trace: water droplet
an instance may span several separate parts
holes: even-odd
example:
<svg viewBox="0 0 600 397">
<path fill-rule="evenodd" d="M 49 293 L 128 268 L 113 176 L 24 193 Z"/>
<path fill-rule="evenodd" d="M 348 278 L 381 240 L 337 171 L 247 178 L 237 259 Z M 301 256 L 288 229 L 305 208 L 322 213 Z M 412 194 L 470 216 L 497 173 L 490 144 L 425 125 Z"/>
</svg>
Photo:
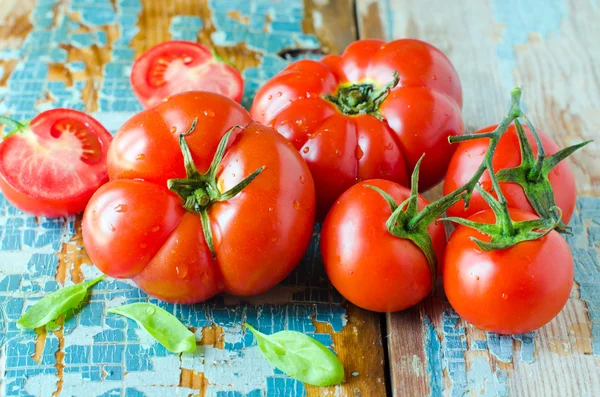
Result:
<svg viewBox="0 0 600 397">
<path fill-rule="evenodd" d="M 386 144 L 384 147 L 385 150 L 392 150 L 393 146 L 394 145 L 390 142 L 391 143 Z"/>
<path fill-rule="evenodd" d="M 306 181 L 306 179 L 302 174 L 299 179 L 302 184 L 304 184 Z"/>
<path fill-rule="evenodd" d="M 270 212 L 274 211 L 273 210 L 273 207 L 269 207 L 268 210 Z"/>
<path fill-rule="evenodd" d="M 479 280 L 481 278 L 478 276 L 476 276 L 476 280 Z"/>
<path fill-rule="evenodd" d="M 302 151 L 302 152 L 306 154 L 307 153 L 308 153 L 310 149 L 308 148 L 310 147 L 304 147 Z"/>
<path fill-rule="evenodd" d="M 437 80 L 438 79 L 436 75 L 433 75 L 433 80 Z"/>
<path fill-rule="evenodd" d="M 355 157 L 358 161 L 359 160 L 364 156 L 364 152 L 363 151 L 358 144 L 355 149 Z"/>
<path fill-rule="evenodd" d="M 113 208 L 117 212 L 122 213 L 127 211 L 128 207 L 126 204 L 119 204 Z"/>
<path fill-rule="evenodd" d="M 282 92 L 278 92 L 276 95 L 278 96 L 276 97 L 281 97 L 282 96 Z"/>
<path fill-rule="evenodd" d="M 116 230 L 116 229 L 113 224 L 109 224 L 109 229 L 113 232 L 117 231 Z"/>
<path fill-rule="evenodd" d="M 145 154 L 139 154 L 136 158 L 136 160 L 140 161 L 145 159 Z"/>
<path fill-rule="evenodd" d="M 504 293 L 502 293 L 502 296 L 501 296 L 503 300 L 507 300 L 508 298 L 508 294 Z"/>
<path fill-rule="evenodd" d="M 303 120 L 302 119 L 298 119 L 294 122 L 299 126 L 301 126 L 303 124 Z"/>
<path fill-rule="evenodd" d="M 211 117 L 211 118 L 215 116 L 215 114 L 212 110 L 208 109 L 207 110 L 203 110 L 205 111 L 203 112 L 205 116 L 210 117 Z"/>
<path fill-rule="evenodd" d="M 151 228 L 151 232 L 158 232 L 160 230 L 160 226 L 155 226 Z"/>
<path fill-rule="evenodd" d="M 156 311 L 154 307 L 149 307 L 146 309 L 146 313 L 149 315 L 153 315 L 155 312 Z"/>
<path fill-rule="evenodd" d="M 232 177 L 235 177 L 237 175 L 234 173 L 232 173 Z"/>
<path fill-rule="evenodd" d="M 175 267 L 176 273 L 178 278 L 182 279 L 186 277 L 188 273 L 188 266 L 186 265 L 182 265 L 184 266 L 177 266 Z"/>
<path fill-rule="evenodd" d="M 293 208 L 298 211 L 299 209 L 300 211 L 300 203 L 296 200 L 294 200 L 293 203 Z"/>
<path fill-rule="evenodd" d="M 352 269 L 349 273 L 350 275 L 354 274 L 354 272 Z"/>
<path fill-rule="evenodd" d="M 146 243 L 142 243 L 138 246 L 143 249 L 147 248 L 147 244 Z"/>
<path fill-rule="evenodd" d="M 306 93 L 306 98 L 310 98 L 311 97 L 311 93 L 309 92 Z"/>
<path fill-rule="evenodd" d="M 272 100 L 273 96 L 271 95 L 269 95 L 268 98 L 268 100 Z"/>
<path fill-rule="evenodd" d="M 307 135 L 309 140 L 310 139 L 314 139 L 316 137 L 316 133 L 312 132 L 314 133 L 308 133 Z"/>
<path fill-rule="evenodd" d="M 172 132 L 173 134 L 177 132 L 177 128 L 176 126 L 172 126 L 170 130 L 171 134 Z"/>
<path fill-rule="evenodd" d="M 337 149 L 336 148 L 335 154 L 339 156 L 341 155 L 341 150 Z"/>
<path fill-rule="evenodd" d="M 221 164 L 218 166 L 217 173 L 221 173 L 223 171 L 224 167 L 224 166 L 225 165 Z"/>
</svg>

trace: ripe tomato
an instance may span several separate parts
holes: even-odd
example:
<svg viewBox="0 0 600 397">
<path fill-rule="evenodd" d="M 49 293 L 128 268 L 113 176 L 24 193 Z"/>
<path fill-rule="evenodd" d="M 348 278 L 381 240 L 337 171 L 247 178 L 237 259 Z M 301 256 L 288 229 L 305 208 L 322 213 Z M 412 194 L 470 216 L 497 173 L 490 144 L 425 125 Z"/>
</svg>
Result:
<svg viewBox="0 0 600 397">
<path fill-rule="evenodd" d="M 207 91 L 219 93 L 241 103 L 243 92 L 243 82 L 240 72 L 203 45 L 186 41 L 168 41 L 157 45 L 146 52 L 134 62 L 131 74 L 131 82 L 134 92 L 141 103 L 145 108 L 154 106 L 166 97 L 189 91 Z"/>
<path fill-rule="evenodd" d="M 398 204 L 410 197 L 410 190 L 396 183 L 385 180 L 369 180 L 353 186 L 342 195 L 332 207 L 324 222 L 321 233 L 321 251 L 325 268 L 329 278 L 337 290 L 347 299 L 356 305 L 365 309 L 381 312 L 392 312 L 402 310 L 414 305 L 426 297 L 432 289 L 430 268 L 425 254 L 412 241 L 394 236 L 387 229 L 386 222 L 392 213 L 390 206 L 379 192 L 366 187 L 368 185 L 377 187 L 388 193 Z M 445 245 L 445 233 L 443 224 L 434 222 L 429 225 L 427 231 L 431 238 L 433 247 L 438 260 L 442 261 Z M 419 211 L 429 203 L 423 198 L 419 196 L 418 203 Z"/>
<path fill-rule="evenodd" d="M 315 207 L 314 183 L 307 166 L 293 146 L 272 129 L 253 122 L 245 109 L 230 99 L 210 92 L 188 92 L 171 97 L 153 108 L 141 112 L 125 123 L 118 132 L 109 151 L 108 166 L 110 181 L 95 194 L 85 211 L 82 226 L 84 241 L 90 257 L 98 268 L 112 277 L 133 279 L 144 291 L 163 300 L 181 303 L 200 302 L 224 291 L 236 295 L 251 295 L 265 292 L 286 277 L 300 260 L 312 237 Z M 231 132 L 222 162 L 214 167 L 215 177 L 211 180 L 187 179 L 179 138 L 193 123 L 196 117 L 198 121 L 193 131 L 185 137 L 193 162 L 200 173 L 206 172 L 226 131 L 236 125 L 243 126 Z M 233 187 L 264 165 L 264 170 L 239 193 L 232 198 L 207 202 L 195 198 L 206 192 L 219 196 Z M 201 213 L 206 213 L 208 229 L 214 240 L 214 258 L 204 231 Z M 191 208 L 186 212 L 183 200 L 170 190 L 185 194 L 190 186 Z M 174 186 L 184 187 L 177 191 Z"/>
<path fill-rule="evenodd" d="M 291 64 L 259 89 L 251 109 L 252 117 L 259 122 L 272 126 L 293 143 L 307 162 L 315 179 L 319 217 L 323 217 L 338 196 L 358 181 L 373 178 L 382 178 L 406 185 L 417 161 L 425 153 L 425 158 L 421 166 L 421 190 L 426 190 L 440 182 L 455 148 L 447 142 L 448 136 L 463 134 L 463 123 L 461 118 L 462 94 L 459 78 L 451 63 L 441 51 L 426 43 L 411 39 L 402 39 L 388 43 L 378 40 L 362 40 L 352 43 L 341 56 L 333 55 L 327 56 L 320 61 L 302 60 Z M 398 72 L 397 86 L 393 87 L 394 72 Z"/>
<path fill-rule="evenodd" d="M 113 137 L 97 120 L 79 111 L 59 108 L 42 112 L 25 126 L 8 119 L 3 120 L 16 125 L 17 129 L 0 143 L 0 189 L 9 202 L 21 210 L 36 216 L 57 217 L 71 215 L 83 211 L 92 194 L 104 183 L 108 180 L 106 165 L 107 150 Z"/>
<path fill-rule="evenodd" d="M 489 144 L 489 139 L 479 139 L 462 142 L 457 145 L 457 149 L 450 162 L 444 182 L 443 193 L 445 195 L 462 186 L 471 178 L 483 160 Z M 566 161 L 562 161 L 550 171 L 549 178 L 554 194 L 556 204 L 562 211 L 562 220 L 567 225 L 574 211 L 576 201 L 576 191 L 574 177 Z M 513 123 L 507 130 L 500 140 L 492 158 L 495 173 L 502 169 L 515 167 L 521 164 L 521 159 L 518 136 Z M 535 214 L 536 212 L 529 202 L 521 186 L 511 182 L 499 182 L 509 207 L 524 210 Z M 469 206 L 466 210 L 463 202 L 458 202 L 447 211 L 449 216 L 461 217 L 466 218 L 473 214 L 489 208 L 489 206 L 478 192 L 474 190 Z M 547 156 L 556 153 L 559 149 L 555 142 L 543 132 L 538 131 Z M 491 192 L 492 186 L 488 171 L 485 171 L 479 182 L 483 189 Z M 523 126 L 533 150 L 534 155 L 537 155 L 538 147 L 528 127 Z M 497 125 L 492 125 L 476 132 L 483 133 L 493 131 Z"/>
<path fill-rule="evenodd" d="M 446 250 L 443 268 L 443 279 L 445 292 L 452 306 L 460 316 L 480 329 L 505 334 L 529 332 L 543 326 L 555 317 L 567 302 L 572 287 L 574 268 L 572 256 L 565 240 L 555 230 L 537 240 L 522 242 L 507 249 L 487 252 L 481 250 L 470 238 L 474 237 L 489 243 L 490 237 L 471 228 L 461 225 L 451 234 Z M 483 223 L 495 223 L 495 214 L 490 210 L 486 210 L 469 217 L 470 220 Z M 517 221 L 537 219 L 536 215 L 517 209 L 510 209 L 511 219 Z"/>
</svg>

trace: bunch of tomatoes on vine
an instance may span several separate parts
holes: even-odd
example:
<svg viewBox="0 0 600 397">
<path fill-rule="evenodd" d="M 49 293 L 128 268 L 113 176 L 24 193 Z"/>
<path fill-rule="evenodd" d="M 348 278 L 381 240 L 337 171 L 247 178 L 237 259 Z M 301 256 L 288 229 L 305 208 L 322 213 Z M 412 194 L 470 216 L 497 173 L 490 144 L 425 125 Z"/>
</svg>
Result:
<svg viewBox="0 0 600 397">
<path fill-rule="evenodd" d="M 320 224 L 320 246 L 325 270 L 333 285 L 347 300 L 365 309 L 381 312 L 401 311 L 426 299 L 440 278 L 449 303 L 464 319 L 482 329 L 502 333 L 521 333 L 539 328 L 555 317 L 566 303 L 573 283 L 573 258 L 561 233 L 567 233 L 576 198 L 574 178 L 564 159 L 588 142 L 561 149 L 522 112 L 520 88 L 513 89 L 508 111 L 500 123 L 466 135 L 461 114 L 463 99 L 459 77 L 448 58 L 432 45 L 412 38 L 393 41 L 361 40 L 350 44 L 343 54 L 293 62 L 259 89 L 249 112 L 240 105 L 244 83 L 238 70 L 200 44 L 176 41 L 160 44 L 138 59 L 132 69 L 132 87 L 145 109 L 128 120 L 113 136 L 92 116 L 70 109 L 47 110 L 26 124 L 2 117 L 7 132 L 0 146 L 0 190 L 13 205 L 36 216 L 60 217 L 83 212 L 82 234 L 89 257 L 105 275 L 131 279 L 148 294 L 169 302 L 196 304 L 222 292 L 243 296 L 264 293 L 283 280 L 299 263 L 313 236 L 315 222 Z M 443 180 L 443 196 L 432 203 L 420 195 Z M 454 229 L 447 238 L 444 223 Z"/>
</svg>

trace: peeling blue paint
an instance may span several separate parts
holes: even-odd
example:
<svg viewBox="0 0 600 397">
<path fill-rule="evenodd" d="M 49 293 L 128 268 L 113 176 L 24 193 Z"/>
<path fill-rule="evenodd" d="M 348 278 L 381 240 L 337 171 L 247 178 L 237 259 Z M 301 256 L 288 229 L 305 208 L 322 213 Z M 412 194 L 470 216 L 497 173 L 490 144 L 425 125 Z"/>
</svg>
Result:
<svg viewBox="0 0 600 397">
<path fill-rule="evenodd" d="M 429 379 L 430 396 L 438 396 L 442 395 L 443 385 L 442 364 L 440 350 L 440 343 L 435 329 L 429 318 L 426 315 L 423 321 L 425 334 L 424 343 L 424 347 L 427 369 L 426 369 Z"/>
</svg>

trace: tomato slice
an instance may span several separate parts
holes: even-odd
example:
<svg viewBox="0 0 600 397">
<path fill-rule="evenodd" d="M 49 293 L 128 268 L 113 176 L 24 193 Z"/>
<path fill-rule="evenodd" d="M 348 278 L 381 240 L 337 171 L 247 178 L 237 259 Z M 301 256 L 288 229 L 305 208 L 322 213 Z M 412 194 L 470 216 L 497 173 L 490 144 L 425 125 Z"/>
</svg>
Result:
<svg viewBox="0 0 600 397">
<path fill-rule="evenodd" d="M 243 92 L 243 80 L 239 71 L 212 53 L 210 49 L 201 44 L 185 41 L 167 41 L 152 48 L 137 59 L 133 66 L 131 74 L 131 82 L 135 93 L 142 105 L 146 108 L 154 106 L 165 98 L 180 93 L 190 91 L 207 91 L 221 94 L 241 103 Z"/>
<path fill-rule="evenodd" d="M 108 179 L 106 164 L 106 157 L 112 136 L 97 120 L 81 112 L 70 109 L 53 109 L 40 114 L 27 125 L 5 139 L 0 145 L 0 190 L 13 205 L 22 210 L 37 216 L 57 217 L 71 215 L 83 211 L 92 194 Z"/>
</svg>

